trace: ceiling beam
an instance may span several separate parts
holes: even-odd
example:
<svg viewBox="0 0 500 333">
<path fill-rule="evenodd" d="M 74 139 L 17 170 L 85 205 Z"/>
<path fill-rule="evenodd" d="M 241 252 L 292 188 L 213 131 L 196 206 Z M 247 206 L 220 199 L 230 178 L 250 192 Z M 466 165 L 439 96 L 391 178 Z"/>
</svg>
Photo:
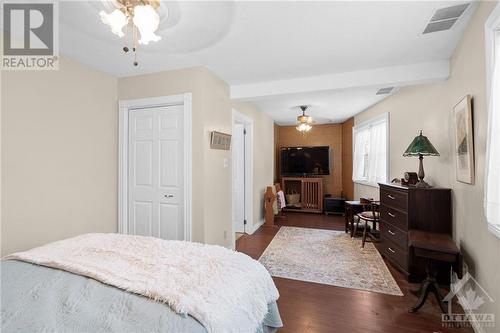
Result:
<svg viewBox="0 0 500 333">
<path fill-rule="evenodd" d="M 291 79 L 239 85 L 232 85 L 230 88 L 231 99 L 236 100 L 249 100 L 287 94 L 291 94 L 308 92 L 372 86 L 383 87 L 392 86 L 397 87 L 442 81 L 446 80 L 449 76 L 449 60 L 409 65 L 388 67 L 348 72 L 315 76 Z"/>
</svg>

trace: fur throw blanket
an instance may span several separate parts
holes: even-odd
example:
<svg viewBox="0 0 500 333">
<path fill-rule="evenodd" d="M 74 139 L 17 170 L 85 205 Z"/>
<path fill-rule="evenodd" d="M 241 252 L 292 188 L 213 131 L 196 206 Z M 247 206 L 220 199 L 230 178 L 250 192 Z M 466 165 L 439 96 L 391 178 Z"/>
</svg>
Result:
<svg viewBox="0 0 500 333">
<path fill-rule="evenodd" d="M 268 310 L 268 303 L 278 300 L 279 294 L 270 275 L 262 265 L 248 256 L 219 246 L 180 241 L 168 241 L 157 238 L 117 234 L 85 234 L 76 237 L 48 244 L 28 251 L 11 254 L 3 259 L 14 259 L 63 270 L 76 274 L 89 277 L 132 293 L 139 294 L 167 304 L 177 313 L 183 315 L 189 314 L 203 324 L 209 332 L 254 332 L 262 322 Z"/>
</svg>

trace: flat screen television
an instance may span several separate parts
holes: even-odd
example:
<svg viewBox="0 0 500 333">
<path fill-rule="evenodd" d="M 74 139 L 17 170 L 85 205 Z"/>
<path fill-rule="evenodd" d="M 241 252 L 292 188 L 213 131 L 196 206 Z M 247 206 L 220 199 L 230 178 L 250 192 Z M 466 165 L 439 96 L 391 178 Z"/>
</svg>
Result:
<svg viewBox="0 0 500 333">
<path fill-rule="evenodd" d="M 328 175 L 330 174 L 329 161 L 329 146 L 317 146 L 315 147 L 285 147 L 281 148 L 281 176 L 299 176 Z"/>
</svg>

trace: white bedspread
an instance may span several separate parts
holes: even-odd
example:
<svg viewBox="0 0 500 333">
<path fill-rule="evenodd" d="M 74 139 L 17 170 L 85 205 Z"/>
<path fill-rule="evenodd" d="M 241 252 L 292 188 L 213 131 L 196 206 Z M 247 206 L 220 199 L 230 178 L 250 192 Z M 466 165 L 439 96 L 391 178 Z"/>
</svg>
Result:
<svg viewBox="0 0 500 333">
<path fill-rule="evenodd" d="M 180 314 L 189 314 L 202 323 L 209 332 L 254 332 L 263 320 L 268 310 L 268 303 L 278 300 L 279 294 L 270 275 L 262 265 L 244 254 L 218 246 L 179 241 L 167 241 L 151 237 L 111 234 L 86 234 L 80 236 L 52 243 L 24 252 L 15 253 L 3 259 L 15 259 L 64 270 L 76 274 L 86 276 L 127 291 L 143 295 L 168 304 L 175 311 Z"/>
</svg>

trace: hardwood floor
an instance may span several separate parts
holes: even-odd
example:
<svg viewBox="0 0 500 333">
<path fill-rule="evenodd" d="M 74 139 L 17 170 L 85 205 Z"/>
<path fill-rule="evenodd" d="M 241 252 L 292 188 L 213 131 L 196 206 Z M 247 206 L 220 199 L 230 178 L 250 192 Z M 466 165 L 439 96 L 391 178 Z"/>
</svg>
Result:
<svg viewBox="0 0 500 333">
<path fill-rule="evenodd" d="M 273 278 L 280 293 L 278 303 L 284 326 L 279 332 L 305 332 L 309 333 L 330 332 L 373 332 L 377 333 L 404 332 L 412 333 L 423 332 L 456 332 L 465 333 L 474 332 L 469 328 L 443 328 L 441 324 L 441 314 L 437 303 L 432 299 L 416 314 L 409 314 L 406 310 L 418 300 L 410 291 L 418 289 L 419 284 L 411 284 L 406 281 L 402 274 L 388 265 L 391 272 L 404 294 L 403 297 L 313 283 L 281 278 Z M 240 237 L 237 241 L 236 246 L 238 251 L 245 253 L 257 260 L 273 238 L 280 226 L 308 227 L 321 229 L 344 230 L 344 218 L 339 216 L 328 216 L 316 214 L 286 213 L 286 217 L 282 219 L 276 219 L 274 227 L 262 227 L 253 234 Z"/>
</svg>

